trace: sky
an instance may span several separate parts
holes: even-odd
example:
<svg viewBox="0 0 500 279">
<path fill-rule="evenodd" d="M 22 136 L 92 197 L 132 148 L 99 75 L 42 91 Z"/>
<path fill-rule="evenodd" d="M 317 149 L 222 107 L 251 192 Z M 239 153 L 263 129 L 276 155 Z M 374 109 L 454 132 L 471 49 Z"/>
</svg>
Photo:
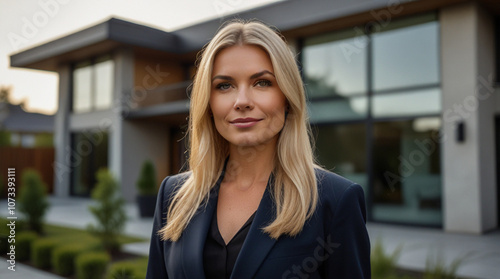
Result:
<svg viewBox="0 0 500 279">
<path fill-rule="evenodd" d="M 9 56 L 16 53 L 89 27 L 101 22 L 113 16 L 166 31 L 170 31 L 199 22 L 255 7 L 283 0 L 144 0 L 25 0 L 21 1 L 11 0 L 0 0 L 0 87 L 10 87 L 11 91 L 10 101 L 15 104 L 24 102 L 25 110 L 53 115 L 57 110 L 58 76 L 52 72 L 15 68 L 11 68 Z"/>
</svg>

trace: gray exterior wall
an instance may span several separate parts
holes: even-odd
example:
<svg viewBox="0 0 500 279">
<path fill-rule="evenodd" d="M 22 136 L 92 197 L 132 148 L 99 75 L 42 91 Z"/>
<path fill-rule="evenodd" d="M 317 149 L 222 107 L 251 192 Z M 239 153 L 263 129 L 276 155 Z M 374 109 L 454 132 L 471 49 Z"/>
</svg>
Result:
<svg viewBox="0 0 500 279">
<path fill-rule="evenodd" d="M 440 14 L 441 32 L 443 130 L 444 134 L 442 141 L 443 149 L 442 160 L 443 164 L 444 216 L 444 227 L 446 231 L 476 233 L 482 233 L 496 227 L 497 214 L 496 199 L 495 155 L 494 122 L 495 100 L 494 91 L 491 86 L 494 72 L 494 38 L 492 17 L 474 3 L 469 3 L 443 9 Z M 465 124 L 465 142 L 456 142 L 456 124 L 462 120 Z"/>
<path fill-rule="evenodd" d="M 54 195 L 60 197 L 68 196 L 70 191 L 70 171 L 71 167 L 70 160 L 70 151 L 69 124 L 70 97 L 71 69 L 69 65 L 63 65 L 58 68 L 59 82 L 58 110 L 55 116 L 54 135 L 55 148 L 54 177 Z"/>
</svg>

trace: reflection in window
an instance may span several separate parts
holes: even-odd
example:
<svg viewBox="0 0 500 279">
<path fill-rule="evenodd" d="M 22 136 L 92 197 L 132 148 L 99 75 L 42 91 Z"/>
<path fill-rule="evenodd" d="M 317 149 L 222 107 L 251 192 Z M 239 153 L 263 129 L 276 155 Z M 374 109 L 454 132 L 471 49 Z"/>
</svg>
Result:
<svg viewBox="0 0 500 279">
<path fill-rule="evenodd" d="M 409 116 L 424 115 L 439 114 L 441 109 L 441 99 L 440 88 L 433 88 L 433 89 L 409 91 L 402 93 L 396 93 L 376 95 L 373 98 L 372 108 L 374 117 L 392 117 Z"/>
<path fill-rule="evenodd" d="M 366 72 L 366 53 L 364 50 L 367 38 L 363 35 L 355 37 L 356 33 L 348 31 L 320 36 L 306 40 L 306 45 L 303 51 L 303 61 L 305 77 L 305 82 L 309 94 L 312 98 L 316 97 L 335 96 L 345 97 L 355 95 L 366 94 L 367 89 Z"/>
<path fill-rule="evenodd" d="M 359 184 L 365 188 L 365 194 L 368 194 L 366 170 L 366 131 L 364 122 L 356 124 L 331 125 L 325 126 L 315 126 L 313 130 L 317 136 L 316 139 L 316 156 L 320 164 L 326 168 L 335 172 Z"/>
<path fill-rule="evenodd" d="M 95 105 L 96 109 L 105 109 L 111 107 L 112 100 L 113 84 L 113 75 L 114 69 L 112 60 L 107 60 L 95 64 L 95 97 L 96 101 Z"/>
<path fill-rule="evenodd" d="M 79 133 L 73 133 L 71 139 L 71 161 L 72 165 L 71 184 L 71 194 L 78 196 L 89 196 L 96 183 L 96 172 L 101 168 L 108 166 L 108 132 L 81 132 Z"/>
<path fill-rule="evenodd" d="M 110 57 L 104 57 L 97 60 L 94 64 L 89 61 L 77 64 L 73 72 L 73 104 L 72 106 L 73 112 L 79 113 L 88 112 L 94 110 L 106 109 L 110 108 L 112 103 L 114 75 L 114 66 L 113 61 L 108 58 Z"/>
<path fill-rule="evenodd" d="M 374 170 L 373 193 L 373 215 L 377 220 L 384 221 L 441 225 L 442 221 L 441 200 L 441 180 L 439 135 L 440 121 L 439 116 L 430 118 L 421 118 L 405 121 L 377 122 L 374 127 L 374 141 L 373 166 Z"/>
<path fill-rule="evenodd" d="M 302 51 L 304 80 L 309 98 L 308 108 L 311 122 L 317 129 L 317 148 L 316 153 L 320 163 L 365 187 L 365 194 L 372 193 L 367 200 L 371 217 L 376 221 L 381 221 L 433 225 L 442 225 L 441 195 L 440 144 L 436 137 L 440 127 L 441 97 L 439 69 L 439 24 L 434 13 L 394 20 L 369 35 L 355 34 L 356 28 L 345 31 L 331 33 L 306 39 Z"/>
<path fill-rule="evenodd" d="M 422 24 L 376 33 L 372 35 L 373 50 L 373 61 L 374 91 L 377 92 L 383 90 L 406 87 L 434 84 L 439 83 L 439 51 L 438 36 L 439 26 L 437 21 L 432 21 Z"/>
<path fill-rule="evenodd" d="M 367 97 L 351 97 L 353 98 L 340 99 L 336 99 L 327 101 L 315 102 L 310 102 L 308 106 L 310 121 L 314 123 L 321 123 L 342 120 L 361 119 L 366 118 L 367 112 Z"/>
<path fill-rule="evenodd" d="M 73 111 L 78 112 L 86 112 L 91 110 L 92 104 L 92 68 L 90 63 L 84 63 L 77 66 L 73 72 Z"/>
</svg>

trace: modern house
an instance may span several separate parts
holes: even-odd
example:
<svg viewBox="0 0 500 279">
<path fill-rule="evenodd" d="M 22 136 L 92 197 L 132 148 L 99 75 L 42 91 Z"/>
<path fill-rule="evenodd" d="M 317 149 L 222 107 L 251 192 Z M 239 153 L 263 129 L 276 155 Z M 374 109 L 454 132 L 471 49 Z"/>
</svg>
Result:
<svg viewBox="0 0 500 279">
<path fill-rule="evenodd" d="M 119 178 L 125 197 L 131 201 L 136 194 L 135 184 L 142 161 L 152 159 L 158 169 L 158 179 L 179 171 L 185 162 L 184 132 L 187 126 L 189 85 L 194 74 L 196 55 L 214 34 L 223 21 L 231 18 L 258 19 L 278 27 L 297 54 L 308 96 L 310 119 L 316 138 L 316 155 L 322 165 L 361 184 L 366 192 L 370 221 L 440 227 L 449 232 L 483 233 L 499 227 L 500 98 L 498 85 L 500 80 L 500 2 L 490 0 L 431 0 L 397 1 L 366 0 L 312 1 L 288 0 L 249 10 L 222 19 L 218 18 L 171 32 L 167 32 L 114 18 L 72 34 L 12 55 L 11 66 L 57 72 L 59 76 L 59 109 L 56 116 L 56 133 L 55 192 L 57 196 L 88 195 L 97 169 L 105 165 Z"/>
</svg>

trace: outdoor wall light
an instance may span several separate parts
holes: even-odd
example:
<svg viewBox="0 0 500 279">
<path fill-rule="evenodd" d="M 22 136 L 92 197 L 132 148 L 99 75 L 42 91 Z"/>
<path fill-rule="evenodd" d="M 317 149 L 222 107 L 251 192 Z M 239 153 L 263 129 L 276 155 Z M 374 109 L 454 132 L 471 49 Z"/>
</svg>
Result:
<svg viewBox="0 0 500 279">
<path fill-rule="evenodd" d="M 465 125 L 464 121 L 460 121 L 456 123 L 456 140 L 458 143 L 462 143 L 465 142 Z"/>
</svg>

